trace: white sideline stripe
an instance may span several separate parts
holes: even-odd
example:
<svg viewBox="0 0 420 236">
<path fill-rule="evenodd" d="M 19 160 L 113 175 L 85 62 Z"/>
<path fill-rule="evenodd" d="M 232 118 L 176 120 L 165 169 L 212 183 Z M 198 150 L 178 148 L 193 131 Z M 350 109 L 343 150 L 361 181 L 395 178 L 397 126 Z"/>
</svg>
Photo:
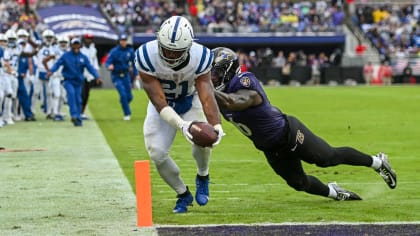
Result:
<svg viewBox="0 0 420 236">
<path fill-rule="evenodd" d="M 232 184 L 220 183 L 213 183 L 215 184 L 210 184 L 211 187 L 224 186 L 278 186 L 287 184 L 285 183 L 267 183 L 263 184 L 259 183 L 252 184 L 244 183 L 237 184 L 233 183 Z M 385 183 L 380 179 L 377 180 L 379 181 L 371 182 L 339 182 L 340 185 L 375 185 Z M 413 184 L 420 184 L 420 182 L 418 181 L 400 181 L 399 180 L 398 185 Z M 166 188 L 169 186 L 167 185 L 155 184 L 157 185 L 152 185 L 152 187 L 156 188 Z M 195 185 L 195 183 L 186 183 L 186 185 L 191 186 Z M 283 180 L 279 177 L 282 182 Z"/>
<path fill-rule="evenodd" d="M 273 223 L 267 223 L 245 224 L 217 224 L 195 225 L 165 225 L 155 224 L 154 226 L 157 228 L 171 227 L 178 228 L 182 228 L 189 227 L 187 228 L 208 227 L 232 226 L 296 226 L 313 225 L 317 226 L 330 225 L 404 225 L 406 224 L 411 225 L 415 225 L 420 224 L 420 221 L 401 221 L 379 222 L 348 222 L 332 221 L 330 222 L 295 222 Z M 188 214 L 193 214 L 192 212 Z"/>
</svg>

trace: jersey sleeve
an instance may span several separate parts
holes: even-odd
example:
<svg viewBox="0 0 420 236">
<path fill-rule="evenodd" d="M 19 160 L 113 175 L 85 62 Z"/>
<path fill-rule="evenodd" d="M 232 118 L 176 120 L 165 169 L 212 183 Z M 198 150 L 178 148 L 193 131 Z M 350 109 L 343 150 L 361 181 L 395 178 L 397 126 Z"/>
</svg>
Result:
<svg viewBox="0 0 420 236">
<path fill-rule="evenodd" d="M 113 64 L 113 60 L 115 48 L 113 48 L 108 54 L 107 58 L 105 62 L 105 67 L 108 68 L 110 64 Z"/>
<path fill-rule="evenodd" d="M 230 88 L 231 92 L 235 92 L 242 89 L 254 90 L 258 90 L 258 86 L 257 86 L 259 82 L 256 78 L 252 73 L 243 73 L 234 77 L 232 80 Z"/>
<path fill-rule="evenodd" d="M 196 69 L 195 74 L 198 76 L 208 73 L 212 67 L 213 56 L 213 52 L 209 49 L 206 47 L 201 45 L 201 52 L 199 53 L 200 57 L 198 65 Z"/>
<path fill-rule="evenodd" d="M 134 60 L 135 62 L 135 66 L 137 70 L 147 74 L 153 75 L 153 72 L 154 74 L 156 70 L 151 61 L 150 55 L 147 49 L 147 43 L 142 45 L 135 51 L 135 56 Z"/>
</svg>

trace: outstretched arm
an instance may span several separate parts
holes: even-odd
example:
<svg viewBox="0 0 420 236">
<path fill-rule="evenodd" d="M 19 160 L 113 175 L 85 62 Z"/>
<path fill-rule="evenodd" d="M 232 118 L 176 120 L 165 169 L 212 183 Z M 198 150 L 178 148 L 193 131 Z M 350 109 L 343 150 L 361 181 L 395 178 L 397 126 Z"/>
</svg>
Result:
<svg viewBox="0 0 420 236">
<path fill-rule="evenodd" d="M 226 93 L 219 91 L 216 90 L 214 91 L 217 103 L 222 109 L 224 109 L 232 111 L 241 111 L 246 109 L 250 107 L 256 106 L 262 103 L 262 101 L 263 101 L 261 96 L 257 91 L 253 90 L 241 89 L 234 93 Z"/>
</svg>

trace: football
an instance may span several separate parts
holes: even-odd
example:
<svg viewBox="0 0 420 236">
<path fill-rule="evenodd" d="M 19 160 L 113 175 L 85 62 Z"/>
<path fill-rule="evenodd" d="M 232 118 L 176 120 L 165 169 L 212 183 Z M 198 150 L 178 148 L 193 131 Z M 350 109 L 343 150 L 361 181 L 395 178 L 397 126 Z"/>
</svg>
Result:
<svg viewBox="0 0 420 236">
<path fill-rule="evenodd" d="M 192 141 L 197 145 L 203 147 L 210 147 L 216 142 L 218 137 L 218 133 L 216 131 L 213 126 L 206 122 L 200 122 L 194 121 L 196 122 L 192 122 L 190 128 L 189 126 L 189 131 L 192 136 Z"/>
</svg>

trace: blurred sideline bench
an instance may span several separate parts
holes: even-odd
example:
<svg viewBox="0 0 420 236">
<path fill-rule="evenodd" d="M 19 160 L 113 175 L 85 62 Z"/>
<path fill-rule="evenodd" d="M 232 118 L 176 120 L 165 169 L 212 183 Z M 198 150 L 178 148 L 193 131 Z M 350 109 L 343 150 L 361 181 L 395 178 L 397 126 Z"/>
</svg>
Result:
<svg viewBox="0 0 420 236">
<path fill-rule="evenodd" d="M 295 66 L 291 68 L 290 77 L 282 75 L 282 68 L 264 67 L 258 67 L 250 68 L 249 71 L 255 74 L 262 83 L 266 85 L 271 82 L 275 81 L 281 84 L 288 84 L 290 80 L 294 80 L 298 82 L 303 85 L 311 82 L 312 76 L 312 68 L 309 66 Z M 320 69 L 320 77 L 319 75 L 320 84 L 328 84 L 333 83 L 340 84 L 344 84 L 346 80 L 351 79 L 358 83 L 362 84 L 364 83 L 363 74 L 363 67 L 355 66 L 348 67 L 338 66 L 328 66 Z"/>
</svg>

